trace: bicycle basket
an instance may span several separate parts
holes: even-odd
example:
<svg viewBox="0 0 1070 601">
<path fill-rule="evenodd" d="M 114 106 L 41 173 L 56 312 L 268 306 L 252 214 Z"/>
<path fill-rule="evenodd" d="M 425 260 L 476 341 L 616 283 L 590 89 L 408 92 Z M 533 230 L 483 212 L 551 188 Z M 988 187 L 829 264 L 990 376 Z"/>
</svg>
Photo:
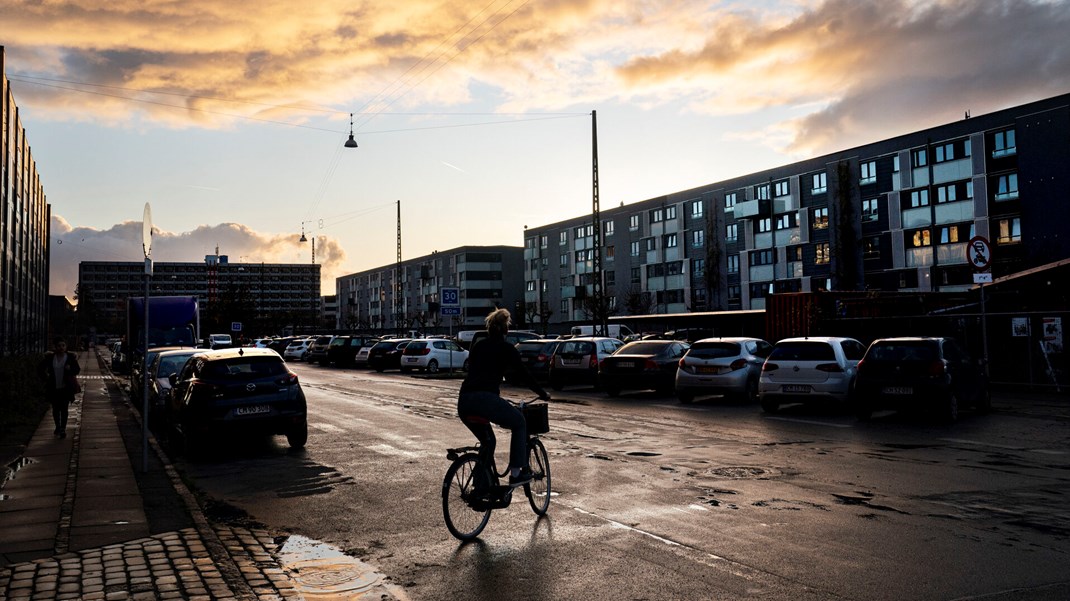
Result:
<svg viewBox="0 0 1070 601">
<path fill-rule="evenodd" d="M 536 404 L 528 404 L 523 407 L 523 412 L 527 425 L 527 432 L 530 434 L 540 434 L 549 432 L 548 411 L 548 403 L 538 403 Z"/>
</svg>

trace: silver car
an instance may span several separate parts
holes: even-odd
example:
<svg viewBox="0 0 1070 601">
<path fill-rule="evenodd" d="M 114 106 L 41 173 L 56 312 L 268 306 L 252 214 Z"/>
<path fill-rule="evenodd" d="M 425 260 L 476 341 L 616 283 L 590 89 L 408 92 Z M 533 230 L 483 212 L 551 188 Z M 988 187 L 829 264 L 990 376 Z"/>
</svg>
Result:
<svg viewBox="0 0 1070 601">
<path fill-rule="evenodd" d="M 756 402 L 758 398 L 759 382 L 763 363 L 774 347 L 764 340 L 744 337 L 705 338 L 695 342 L 680 361 L 676 374 L 675 387 L 678 399 L 683 403 L 690 403 L 699 395 L 722 395 L 735 397 L 750 402 Z"/>
<path fill-rule="evenodd" d="M 776 412 L 782 404 L 789 403 L 830 401 L 845 405 L 848 401 L 853 388 L 857 365 L 864 355 L 867 348 L 855 339 L 836 337 L 806 337 L 785 339 L 778 342 L 764 363 L 759 384 L 759 395 L 762 409 L 770 414 Z"/>
</svg>

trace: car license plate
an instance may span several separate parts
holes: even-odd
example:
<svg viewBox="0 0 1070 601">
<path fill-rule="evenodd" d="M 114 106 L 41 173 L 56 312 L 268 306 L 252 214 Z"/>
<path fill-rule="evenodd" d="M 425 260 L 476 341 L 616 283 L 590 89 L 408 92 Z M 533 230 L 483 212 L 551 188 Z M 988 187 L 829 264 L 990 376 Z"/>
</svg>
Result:
<svg viewBox="0 0 1070 601">
<path fill-rule="evenodd" d="M 914 393 L 912 387 L 886 387 L 881 391 L 885 394 L 894 395 L 910 395 Z"/>
<path fill-rule="evenodd" d="M 718 374 L 720 371 L 718 367 L 714 366 L 699 366 L 697 369 L 697 373 L 706 374 Z"/>
<path fill-rule="evenodd" d="M 808 385 L 785 385 L 782 390 L 787 393 L 808 393 L 811 391 L 811 387 Z"/>
<path fill-rule="evenodd" d="M 265 405 L 256 405 L 254 406 L 247 406 L 239 407 L 235 410 L 235 414 L 240 416 L 247 415 L 253 415 L 257 414 L 270 413 L 271 410 L 269 406 Z"/>
<path fill-rule="evenodd" d="M 636 367 L 636 363 L 633 361 L 620 361 L 617 365 L 621 368 L 628 369 L 632 369 Z"/>
<path fill-rule="evenodd" d="M 419 360 L 419 358 L 415 357 L 409 357 L 405 360 L 409 363 L 417 363 Z"/>
<path fill-rule="evenodd" d="M 565 365 L 579 365 L 581 361 L 580 359 L 568 359 L 562 358 L 562 363 Z"/>
</svg>

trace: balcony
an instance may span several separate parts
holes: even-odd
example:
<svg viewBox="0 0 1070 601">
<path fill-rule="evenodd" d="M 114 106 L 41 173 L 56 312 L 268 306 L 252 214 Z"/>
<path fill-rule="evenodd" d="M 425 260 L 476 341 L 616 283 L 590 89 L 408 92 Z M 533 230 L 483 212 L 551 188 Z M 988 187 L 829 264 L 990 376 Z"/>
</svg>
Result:
<svg viewBox="0 0 1070 601">
<path fill-rule="evenodd" d="M 801 240 L 799 227 L 775 231 L 775 246 L 784 246 L 790 244 L 798 244 Z"/>
<path fill-rule="evenodd" d="M 973 221 L 975 213 L 973 200 L 972 199 L 955 202 L 939 204 L 935 207 L 935 224 L 953 223 L 965 221 Z"/>
<path fill-rule="evenodd" d="M 764 281 L 772 281 L 774 277 L 773 265 L 762 265 L 760 266 L 753 266 L 749 268 L 749 279 L 751 282 Z"/>
<path fill-rule="evenodd" d="M 933 265 L 933 249 L 929 247 L 917 248 L 906 250 L 906 267 L 927 267 Z"/>
<path fill-rule="evenodd" d="M 903 229 L 927 226 L 932 224 L 932 210 L 927 206 L 917 208 L 902 210 L 902 225 Z"/>
<path fill-rule="evenodd" d="M 734 215 L 737 219 L 742 218 L 752 218 L 760 215 L 765 216 L 769 215 L 769 201 L 756 199 L 743 202 L 738 202 L 735 206 Z"/>
<path fill-rule="evenodd" d="M 973 170 L 972 159 L 968 158 L 962 159 L 933 164 L 933 176 L 934 184 L 938 184 L 970 178 L 973 174 Z"/>
<path fill-rule="evenodd" d="M 967 262 L 966 255 L 966 242 L 961 243 L 943 244 L 936 246 L 936 254 L 937 260 L 941 265 L 954 264 L 964 264 Z"/>
</svg>

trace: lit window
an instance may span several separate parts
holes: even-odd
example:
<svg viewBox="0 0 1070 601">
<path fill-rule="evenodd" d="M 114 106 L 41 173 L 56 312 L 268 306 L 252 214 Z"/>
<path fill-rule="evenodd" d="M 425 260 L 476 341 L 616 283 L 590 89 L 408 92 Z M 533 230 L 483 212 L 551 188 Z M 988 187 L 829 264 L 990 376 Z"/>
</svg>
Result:
<svg viewBox="0 0 1070 601">
<path fill-rule="evenodd" d="M 861 221 L 875 221 L 879 219 L 879 199 L 874 198 L 872 199 L 867 199 L 862 201 L 862 208 Z"/>
<path fill-rule="evenodd" d="M 526 290 L 529 292 L 535 292 L 536 290 L 536 282 L 532 280 L 528 280 L 526 284 Z"/>
<path fill-rule="evenodd" d="M 938 244 L 954 244 L 968 241 L 973 235 L 973 226 L 972 225 L 956 225 L 940 227 L 938 230 Z"/>
<path fill-rule="evenodd" d="M 823 207 L 821 208 L 815 208 L 813 212 L 813 229 L 827 229 L 829 224 L 828 207 Z"/>
<path fill-rule="evenodd" d="M 736 193 L 730 193 L 726 194 L 724 203 L 725 207 L 725 211 L 732 211 L 735 206 L 737 201 L 737 197 Z"/>
<path fill-rule="evenodd" d="M 789 181 L 785 180 L 775 183 L 775 188 L 774 192 L 776 197 L 780 197 L 789 195 L 790 193 Z"/>
<path fill-rule="evenodd" d="M 876 161 L 870 161 L 861 164 L 861 175 L 860 184 L 870 184 L 876 182 Z"/>
<path fill-rule="evenodd" d="M 732 243 L 737 241 L 738 237 L 738 224 L 730 224 L 726 226 L 726 242 Z"/>
<path fill-rule="evenodd" d="M 1014 218 L 1000 219 L 998 225 L 999 234 L 997 240 L 997 244 L 1007 244 L 1018 243 L 1021 241 L 1020 222 L 1020 217 L 1012 217 Z"/>
<path fill-rule="evenodd" d="M 827 173 L 821 173 L 813 175 L 812 194 L 823 193 L 827 191 Z"/>
<path fill-rule="evenodd" d="M 879 258 L 880 254 L 880 237 L 871 237 L 863 239 L 863 259 L 872 259 Z"/>
<path fill-rule="evenodd" d="M 702 247 L 704 244 L 704 230 L 693 230 L 692 233 L 692 247 Z"/>
<path fill-rule="evenodd" d="M 927 229 L 922 230 L 918 230 L 913 233 L 911 241 L 913 247 L 926 247 L 931 245 L 931 232 Z"/>
<path fill-rule="evenodd" d="M 997 181 L 995 201 L 1004 201 L 1018 198 L 1019 194 L 1017 173 L 1003 175 L 998 177 Z"/>
<path fill-rule="evenodd" d="M 911 208 L 916 208 L 930 205 L 929 204 L 929 194 L 928 189 L 923 189 L 919 190 L 915 190 L 911 192 Z"/>
<path fill-rule="evenodd" d="M 815 255 L 815 264 L 820 265 L 828 264 L 830 261 L 830 247 L 829 243 L 818 243 L 815 246 L 816 257 Z"/>
<path fill-rule="evenodd" d="M 991 157 L 996 158 L 1016 154 L 1015 130 L 1012 129 L 994 133 L 994 148 Z"/>
</svg>

